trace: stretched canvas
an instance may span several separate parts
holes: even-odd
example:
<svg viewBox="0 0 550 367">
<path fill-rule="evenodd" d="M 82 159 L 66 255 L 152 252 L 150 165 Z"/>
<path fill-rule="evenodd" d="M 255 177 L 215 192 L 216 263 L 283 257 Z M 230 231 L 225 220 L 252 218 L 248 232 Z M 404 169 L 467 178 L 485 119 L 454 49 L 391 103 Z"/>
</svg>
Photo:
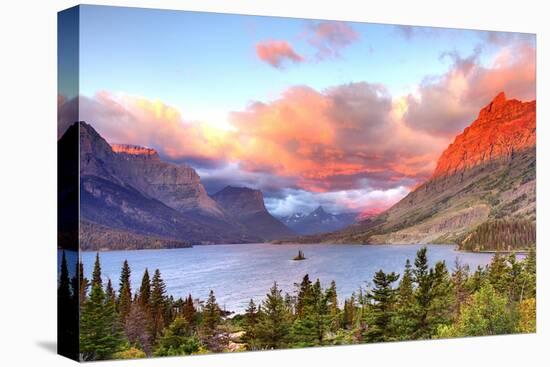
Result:
<svg viewBox="0 0 550 367">
<path fill-rule="evenodd" d="M 81 5 L 58 13 L 58 353 L 80 361 L 252 351 L 536 332 L 536 43 L 535 34 L 213 13 Z"/>
</svg>

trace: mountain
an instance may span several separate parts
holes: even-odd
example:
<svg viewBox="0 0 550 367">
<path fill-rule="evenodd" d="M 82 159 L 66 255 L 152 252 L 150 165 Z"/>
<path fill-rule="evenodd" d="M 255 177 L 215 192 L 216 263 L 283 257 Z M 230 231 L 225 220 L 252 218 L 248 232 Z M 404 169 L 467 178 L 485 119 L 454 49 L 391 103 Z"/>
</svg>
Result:
<svg viewBox="0 0 550 367">
<path fill-rule="evenodd" d="M 473 235 L 481 225 L 503 229 L 502 221 L 510 222 L 527 221 L 534 224 L 536 217 L 535 204 L 536 179 L 536 101 L 526 102 L 508 100 L 502 92 L 494 100 L 481 110 L 476 120 L 460 134 L 441 155 L 431 178 L 411 192 L 404 198 L 385 212 L 342 230 L 325 235 L 305 237 L 299 240 L 306 242 L 371 243 L 462 243 Z M 482 243 L 470 247 L 477 249 L 486 249 Z M 507 237 L 514 237 L 514 233 L 508 233 Z"/>
<path fill-rule="evenodd" d="M 223 209 L 227 213 L 233 218 L 244 225 L 248 232 L 259 237 L 267 239 L 272 239 L 288 237 L 297 235 L 294 232 L 269 213 L 265 207 L 263 195 L 261 191 L 243 187 L 237 187 L 228 186 L 211 196 Z"/>
<path fill-rule="evenodd" d="M 259 242 L 289 234 L 289 229 L 271 217 L 279 227 L 268 226 L 269 218 L 265 219 L 267 212 L 258 214 L 259 227 L 253 226 L 254 218 L 233 215 L 232 207 L 224 208 L 207 194 L 196 171 L 190 166 L 183 164 L 178 165 L 162 161 L 155 150 L 138 146 L 118 144 L 111 145 L 86 122 L 72 124 L 58 142 L 60 152 L 70 150 L 75 144 L 67 137 L 79 136 L 80 150 L 80 230 L 81 248 L 85 250 L 184 247 L 194 244 Z M 243 205 L 258 206 L 258 194 L 246 198 L 252 202 Z M 260 191 L 259 196 L 263 208 L 263 197 Z"/>
<path fill-rule="evenodd" d="M 81 175 L 94 175 L 133 187 L 145 195 L 158 200 L 175 209 L 182 212 L 192 212 L 219 217 L 223 217 L 223 212 L 209 196 L 201 183 L 200 178 L 194 169 L 185 164 L 177 165 L 161 161 L 156 151 L 152 149 L 130 145 L 116 144 L 110 145 L 89 125 L 82 122 L 80 127 L 82 163 L 81 168 Z"/>
<path fill-rule="evenodd" d="M 282 222 L 297 233 L 304 235 L 315 234 L 335 231 L 346 227 L 354 223 L 358 213 L 350 213 L 334 214 L 326 212 L 321 205 L 309 214 L 297 213 L 281 218 Z"/>
</svg>

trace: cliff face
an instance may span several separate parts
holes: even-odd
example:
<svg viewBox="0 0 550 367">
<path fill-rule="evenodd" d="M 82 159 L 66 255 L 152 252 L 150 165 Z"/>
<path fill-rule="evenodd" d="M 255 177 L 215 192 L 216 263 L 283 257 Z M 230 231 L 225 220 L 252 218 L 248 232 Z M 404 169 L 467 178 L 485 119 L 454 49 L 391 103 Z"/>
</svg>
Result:
<svg viewBox="0 0 550 367">
<path fill-rule="evenodd" d="M 524 102 L 508 100 L 502 92 L 494 100 L 481 110 L 476 120 L 458 136 L 455 140 L 442 154 L 432 177 L 386 211 L 378 215 L 339 231 L 320 237 L 303 238 L 308 242 L 409 243 L 456 243 L 480 224 L 492 219 L 519 218 L 536 221 L 535 201 L 536 177 L 536 101 Z"/>
<path fill-rule="evenodd" d="M 451 145 L 444 151 L 439 159 L 435 170 L 432 179 L 454 175 L 474 167 L 494 160 L 509 159 L 519 151 L 535 146 L 536 140 L 536 101 L 526 102 L 521 102 L 517 100 L 507 100 L 504 93 L 500 93 L 490 104 L 481 110 L 477 119 L 459 135 Z"/>
<path fill-rule="evenodd" d="M 281 222 L 270 214 L 267 210 L 264 203 L 263 195 L 261 191 L 243 187 L 236 187 L 228 186 L 223 189 L 212 196 L 212 197 L 224 210 L 230 217 L 235 218 L 238 222 L 243 224 L 248 232 L 259 237 L 269 239 L 288 237 L 296 234 Z"/>
<path fill-rule="evenodd" d="M 98 176 L 125 185 L 131 186 L 139 190 L 142 194 L 158 200 L 170 207 L 182 212 L 194 211 L 208 216 L 223 217 L 223 213 L 221 209 L 207 194 L 196 171 L 192 168 L 185 164 L 177 165 L 161 161 L 156 151 L 153 149 L 130 145 L 115 144 L 110 145 L 89 125 L 82 122 L 80 126 L 81 148 L 81 175 L 89 175 Z"/>
</svg>

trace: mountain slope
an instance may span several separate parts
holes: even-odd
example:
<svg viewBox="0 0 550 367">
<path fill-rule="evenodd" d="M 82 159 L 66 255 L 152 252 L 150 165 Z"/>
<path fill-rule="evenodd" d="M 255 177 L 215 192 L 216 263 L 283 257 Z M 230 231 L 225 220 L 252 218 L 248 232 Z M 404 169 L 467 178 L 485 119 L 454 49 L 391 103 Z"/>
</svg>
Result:
<svg viewBox="0 0 550 367">
<path fill-rule="evenodd" d="M 261 238 L 272 239 L 289 237 L 297 234 L 286 226 L 268 212 L 265 206 L 262 191 L 243 187 L 236 187 L 228 186 L 211 196 L 224 210 L 228 214 L 244 225 L 248 232 Z"/>
<path fill-rule="evenodd" d="M 297 233 L 304 235 L 321 233 L 335 231 L 346 227 L 353 223 L 358 215 L 357 213 L 349 213 L 335 214 L 326 212 L 322 206 L 320 206 L 309 214 L 295 213 L 289 216 L 281 218 L 282 222 Z"/>
<path fill-rule="evenodd" d="M 323 236 L 315 236 L 299 239 L 304 242 L 375 243 L 459 243 L 472 231 L 480 225 L 488 221 L 502 218 L 535 221 L 536 125 L 536 101 L 524 102 L 508 100 L 502 92 L 487 106 L 481 110 L 478 117 L 441 155 L 433 175 L 428 181 L 415 189 L 399 202 L 381 214 L 340 231 Z"/>
</svg>

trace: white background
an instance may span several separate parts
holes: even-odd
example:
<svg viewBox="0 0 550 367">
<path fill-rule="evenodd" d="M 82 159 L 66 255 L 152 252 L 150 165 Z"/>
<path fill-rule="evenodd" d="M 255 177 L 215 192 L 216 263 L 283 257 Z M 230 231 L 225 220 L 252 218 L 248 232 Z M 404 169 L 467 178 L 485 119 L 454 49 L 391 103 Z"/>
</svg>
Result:
<svg viewBox="0 0 550 367">
<path fill-rule="evenodd" d="M 1 90 L 0 117 L 0 247 L 0 364 L 5 366 L 22 365 L 66 366 L 74 363 L 55 354 L 56 322 L 56 12 L 78 3 L 58 0 L 40 1 L 5 0 L 1 2 L 0 38 L 0 86 Z M 550 252 L 548 212 L 550 208 L 548 198 L 549 176 L 546 162 L 549 156 L 548 139 L 548 78 L 550 26 L 545 1 L 433 0 L 354 1 L 340 0 L 323 3 L 294 0 L 199 0 L 181 1 L 92 1 L 88 3 L 270 15 L 343 20 L 516 31 L 537 33 L 537 69 L 538 201 L 538 334 L 532 335 L 490 337 L 424 342 L 412 342 L 281 351 L 170 358 L 123 362 L 104 362 L 103 366 L 223 366 L 318 365 L 429 366 L 529 366 L 548 365 L 550 342 L 549 272 Z"/>
</svg>

